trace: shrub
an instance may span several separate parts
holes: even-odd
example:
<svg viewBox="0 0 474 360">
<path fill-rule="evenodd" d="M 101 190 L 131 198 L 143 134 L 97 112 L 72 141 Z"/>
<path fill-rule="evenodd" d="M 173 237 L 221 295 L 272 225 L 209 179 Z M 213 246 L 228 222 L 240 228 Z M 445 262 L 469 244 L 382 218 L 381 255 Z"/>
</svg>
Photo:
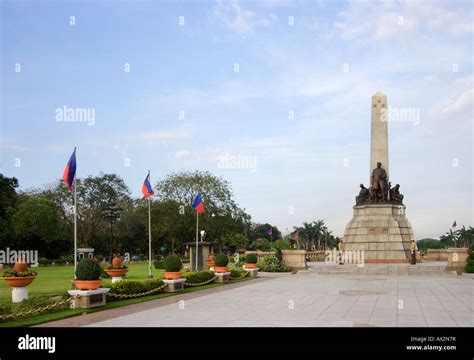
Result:
<svg viewBox="0 0 474 360">
<path fill-rule="evenodd" d="M 245 255 L 245 262 L 251 264 L 256 264 L 258 260 L 258 258 L 256 254 L 252 253 Z"/>
<path fill-rule="evenodd" d="M 186 279 L 186 283 L 188 286 L 194 284 L 198 284 L 207 281 L 211 279 L 215 276 L 213 272 L 204 270 L 205 271 L 201 271 L 184 273 L 182 277 Z"/>
<path fill-rule="evenodd" d="M 239 278 L 244 275 L 245 271 L 236 269 L 234 269 L 230 271 L 230 278 Z"/>
<path fill-rule="evenodd" d="M 271 246 L 270 241 L 264 238 L 259 238 L 252 242 L 250 246 L 250 249 L 255 250 L 259 250 L 265 252 L 267 252 L 271 250 Z"/>
<path fill-rule="evenodd" d="M 265 272 L 289 272 L 293 269 L 282 264 L 283 263 L 274 256 L 269 256 L 267 257 L 266 257 L 261 261 L 259 265 L 260 271 Z"/>
<path fill-rule="evenodd" d="M 281 262 L 283 257 L 282 256 L 282 250 L 280 249 L 276 249 L 275 255 L 274 256 Z"/>
<path fill-rule="evenodd" d="M 24 277 L 35 276 L 38 274 L 34 271 L 29 270 L 22 272 L 17 272 L 13 269 L 8 269 L 10 270 L 5 270 L 3 274 L 4 277 Z"/>
<path fill-rule="evenodd" d="M 164 264 L 163 260 L 154 260 L 154 267 L 157 269 L 164 269 Z"/>
<path fill-rule="evenodd" d="M 44 258 L 40 258 L 39 260 L 38 258 L 38 264 L 42 266 L 47 266 L 52 264 L 52 261 L 48 259 Z"/>
<path fill-rule="evenodd" d="M 0 304 L 0 316 L 2 315 L 6 315 L 11 314 L 12 311 L 11 306 L 10 304 Z"/>
<path fill-rule="evenodd" d="M 190 263 L 190 258 L 188 257 L 183 257 L 182 259 L 182 263 L 185 264 Z"/>
<path fill-rule="evenodd" d="M 289 240 L 287 239 L 281 239 L 274 241 L 271 245 L 272 248 L 276 250 L 289 250 L 291 249 L 291 245 Z"/>
<path fill-rule="evenodd" d="M 163 260 L 164 269 L 168 272 L 179 272 L 182 268 L 182 264 L 181 260 L 178 256 L 174 255 L 170 255 Z"/>
<path fill-rule="evenodd" d="M 221 267 L 225 267 L 228 265 L 229 261 L 229 259 L 227 255 L 223 254 L 220 254 L 215 257 L 215 262 L 216 266 Z"/>
<path fill-rule="evenodd" d="M 239 263 L 243 263 L 242 264 L 246 262 L 247 256 L 246 254 L 239 254 Z"/>
<path fill-rule="evenodd" d="M 48 306 L 53 304 L 59 299 L 52 298 L 44 295 L 40 295 L 26 300 L 24 300 L 20 303 L 19 303 L 14 312 L 21 312 L 28 311 Z M 59 309 L 68 307 L 69 304 L 65 303 L 62 307 L 57 308 Z"/>
<path fill-rule="evenodd" d="M 137 294 L 147 292 L 155 289 L 163 285 L 162 280 L 156 279 L 152 280 L 140 281 L 124 280 L 111 284 L 110 293 L 117 294 Z"/>
<path fill-rule="evenodd" d="M 76 276 L 78 280 L 98 280 L 101 275 L 102 269 L 99 263 L 92 259 L 82 259 L 77 265 L 76 272 Z"/>
<path fill-rule="evenodd" d="M 465 272 L 468 273 L 474 273 L 474 245 L 470 247 L 468 251 L 467 263 L 465 267 Z"/>
</svg>

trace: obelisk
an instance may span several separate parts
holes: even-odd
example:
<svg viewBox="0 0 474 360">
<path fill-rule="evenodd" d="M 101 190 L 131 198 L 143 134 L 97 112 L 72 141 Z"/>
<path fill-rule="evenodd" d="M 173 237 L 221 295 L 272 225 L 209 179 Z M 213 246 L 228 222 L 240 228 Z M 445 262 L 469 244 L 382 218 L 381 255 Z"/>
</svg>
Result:
<svg viewBox="0 0 474 360">
<path fill-rule="evenodd" d="M 356 198 L 356 204 L 353 208 L 353 216 L 347 225 L 344 233 L 345 253 L 357 258 L 363 258 L 366 263 L 407 263 L 410 258 L 410 245 L 415 238 L 411 224 L 408 220 L 405 212 L 406 208 L 396 186 L 389 191 L 388 186 L 389 164 L 388 153 L 387 98 L 383 93 L 379 92 L 372 96 L 371 111 L 371 137 L 370 160 L 370 177 L 376 168 L 378 162 L 386 172 L 377 171 L 378 181 L 373 183 L 369 180 L 369 190 L 362 185 L 359 194 Z M 387 176 L 385 186 L 381 185 L 384 181 L 385 172 Z M 364 256 L 359 256 L 362 252 Z"/>
<path fill-rule="evenodd" d="M 389 179 L 389 167 L 388 144 L 387 97 L 382 92 L 378 92 L 372 96 L 371 119 L 371 139 L 370 158 L 369 181 L 369 185 L 372 172 L 377 166 L 377 162 L 381 163 L 383 168 L 387 174 L 387 179 Z"/>
</svg>

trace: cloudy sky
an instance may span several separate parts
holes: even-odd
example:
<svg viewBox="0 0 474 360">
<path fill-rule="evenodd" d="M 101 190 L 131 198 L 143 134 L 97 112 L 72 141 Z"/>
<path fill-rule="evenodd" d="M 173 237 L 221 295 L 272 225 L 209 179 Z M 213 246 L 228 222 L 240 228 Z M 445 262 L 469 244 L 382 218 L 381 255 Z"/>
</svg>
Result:
<svg viewBox="0 0 474 360">
<path fill-rule="evenodd" d="M 336 235 L 342 236 L 361 182 L 368 184 L 369 176 L 370 122 L 371 96 L 378 91 L 385 93 L 393 116 L 389 116 L 390 175 L 392 183 L 400 183 L 416 238 L 436 237 L 448 230 L 455 219 L 459 225 L 473 225 L 473 10 L 471 1 L 373 1 L 186 1 L 91 2 L 1 1 L 1 115 L 0 172 L 18 178 L 23 189 L 45 185 L 60 177 L 73 148 L 77 145 L 78 177 L 112 171 L 124 178 L 136 197 L 140 196 L 141 184 L 149 168 L 154 181 L 172 172 L 184 170 L 208 170 L 232 182 L 236 200 L 257 222 L 270 222 L 284 231 L 304 222 L 321 218 Z M 396 113 L 408 109 L 414 116 L 399 118 Z"/>
</svg>

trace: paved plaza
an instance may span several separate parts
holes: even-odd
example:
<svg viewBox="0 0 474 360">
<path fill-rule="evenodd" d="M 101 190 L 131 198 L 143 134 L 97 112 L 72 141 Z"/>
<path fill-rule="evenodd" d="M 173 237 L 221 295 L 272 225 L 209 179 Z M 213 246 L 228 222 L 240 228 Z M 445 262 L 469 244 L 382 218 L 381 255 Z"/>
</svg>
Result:
<svg viewBox="0 0 474 360">
<path fill-rule="evenodd" d="M 197 293 L 178 295 L 167 299 L 155 300 L 153 304 L 142 303 L 123 308 L 118 316 L 114 314 L 107 315 L 111 310 L 83 316 L 80 323 L 71 323 L 69 319 L 51 323 L 51 326 L 133 327 L 144 326 L 156 327 L 197 326 L 251 327 L 255 326 L 276 327 L 314 326 L 329 327 L 363 327 L 367 326 L 384 327 L 394 326 L 403 327 L 454 327 L 463 326 L 472 327 L 474 323 L 474 278 L 465 276 L 401 276 L 397 277 L 364 275 L 350 276 L 325 276 L 309 274 L 264 278 L 234 285 L 225 286 L 217 289 L 208 289 L 204 295 Z M 146 306 L 145 311 L 139 306 Z"/>
</svg>

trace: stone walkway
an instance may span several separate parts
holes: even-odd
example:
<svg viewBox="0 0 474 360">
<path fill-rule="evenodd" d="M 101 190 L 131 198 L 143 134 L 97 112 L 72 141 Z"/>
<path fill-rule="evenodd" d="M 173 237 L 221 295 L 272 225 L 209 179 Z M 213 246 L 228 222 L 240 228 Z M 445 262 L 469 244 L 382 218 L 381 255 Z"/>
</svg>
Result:
<svg viewBox="0 0 474 360">
<path fill-rule="evenodd" d="M 177 297 L 166 299 L 168 304 L 155 307 L 125 315 L 94 322 L 82 323 L 87 326 L 102 327 L 152 326 L 156 327 L 191 326 L 247 327 L 258 326 L 272 327 L 291 326 L 329 326 L 360 327 L 367 326 L 396 327 L 421 327 L 440 326 L 445 327 L 474 326 L 474 279 L 460 276 L 440 277 L 413 276 L 399 277 L 362 275 L 349 276 L 292 275 L 288 276 L 247 282 L 242 286 L 226 289 L 222 287 L 220 291 L 184 300 Z M 106 318 L 108 311 L 102 312 L 102 318 Z M 57 326 L 65 326 L 60 322 L 56 322 Z"/>
</svg>

